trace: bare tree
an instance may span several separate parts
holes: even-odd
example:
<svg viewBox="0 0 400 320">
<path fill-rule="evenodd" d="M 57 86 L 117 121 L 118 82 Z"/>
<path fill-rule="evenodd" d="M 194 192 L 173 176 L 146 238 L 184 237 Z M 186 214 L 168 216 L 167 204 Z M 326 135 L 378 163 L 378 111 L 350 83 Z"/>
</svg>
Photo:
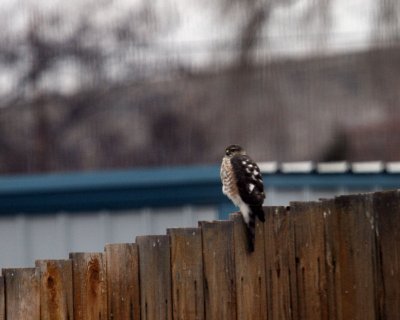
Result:
<svg viewBox="0 0 400 320">
<path fill-rule="evenodd" d="M 56 127 L 50 118 L 53 98 L 48 94 L 61 93 L 66 79 L 61 73 L 63 65 L 70 71 L 75 70 L 73 81 L 80 90 L 92 90 L 96 88 L 103 88 L 122 82 L 128 78 L 139 77 L 142 69 L 141 61 L 132 59 L 132 48 L 139 51 L 150 46 L 153 38 L 164 32 L 177 21 L 172 14 L 166 14 L 157 6 L 157 2 L 144 1 L 122 8 L 110 8 L 117 2 L 93 1 L 85 1 L 87 13 L 67 14 L 61 10 L 45 11 L 28 2 L 21 2 L 19 7 L 10 8 L 11 12 L 2 12 L 4 19 L 17 15 L 18 10 L 26 9 L 29 13 L 26 29 L 16 32 L 11 29 L 5 30 L 0 36 L 0 67 L 14 75 L 15 85 L 9 92 L 0 96 L 0 107 L 15 106 L 18 101 L 24 100 L 30 107 L 33 121 L 30 138 L 33 142 L 31 171 L 49 171 L 51 164 L 51 153 L 57 152 L 60 144 L 59 137 L 63 136 L 63 130 L 67 130 L 82 117 L 94 112 L 97 105 L 90 100 L 67 106 L 63 116 L 63 123 Z M 19 146 L 0 141 L 0 145 L 18 149 Z M 9 154 L 19 152 L 8 150 Z M 9 138 L 3 135 L 0 140 Z"/>
<path fill-rule="evenodd" d="M 372 30 L 372 41 L 381 43 L 382 41 L 388 43 L 398 43 L 400 39 L 400 2 L 397 0 L 381 0 L 376 2 L 377 7 L 376 8 L 374 23 Z"/>
</svg>

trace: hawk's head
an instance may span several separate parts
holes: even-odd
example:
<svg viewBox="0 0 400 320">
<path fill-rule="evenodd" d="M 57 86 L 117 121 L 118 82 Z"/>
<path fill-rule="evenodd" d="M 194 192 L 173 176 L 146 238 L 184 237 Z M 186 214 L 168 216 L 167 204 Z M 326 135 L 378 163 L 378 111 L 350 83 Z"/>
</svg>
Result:
<svg viewBox="0 0 400 320">
<path fill-rule="evenodd" d="M 244 149 L 241 146 L 237 145 L 229 145 L 225 150 L 225 155 L 230 158 L 236 155 L 245 155 L 246 153 Z"/>
</svg>

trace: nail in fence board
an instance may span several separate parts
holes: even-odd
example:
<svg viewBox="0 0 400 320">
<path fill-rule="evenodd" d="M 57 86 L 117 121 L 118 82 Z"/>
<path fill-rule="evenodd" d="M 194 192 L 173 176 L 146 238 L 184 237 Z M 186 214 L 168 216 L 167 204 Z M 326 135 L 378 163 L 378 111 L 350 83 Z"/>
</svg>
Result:
<svg viewBox="0 0 400 320">
<path fill-rule="evenodd" d="M 87 320 L 98 319 L 107 319 L 107 311 L 106 268 L 104 255 L 101 253 L 70 253 L 70 258 L 73 264 L 73 291 L 74 299 L 73 303 L 74 307 L 74 319 L 77 320 L 83 319 Z"/>
<path fill-rule="evenodd" d="M 295 202 L 290 204 L 290 215 L 294 218 L 293 223 L 294 228 L 295 250 L 296 273 L 297 285 L 298 319 L 328 319 L 328 299 L 327 284 L 328 280 L 325 265 L 325 224 L 323 210 L 320 203 L 314 202 Z"/>
<path fill-rule="evenodd" d="M 173 311 L 173 319 L 192 320 L 200 320 L 205 319 L 204 310 L 203 270 L 202 251 L 202 245 L 201 230 L 198 228 L 187 228 L 183 229 L 169 229 L 168 233 L 171 243 L 171 261 L 172 283 Z"/>
<path fill-rule="evenodd" d="M 337 314 L 338 319 L 364 319 L 362 320 L 376 319 L 375 304 L 375 263 L 376 259 L 375 244 L 375 235 L 372 206 L 372 195 L 358 196 L 353 195 L 339 197 L 335 199 L 335 210 L 331 213 L 330 222 L 332 226 L 333 235 L 328 237 L 332 242 L 328 245 L 332 247 L 331 251 L 336 262 L 335 277 L 336 292 Z"/>
<path fill-rule="evenodd" d="M 140 236 L 136 238 L 136 242 L 139 248 L 140 278 L 141 304 L 141 315 L 143 319 L 150 320 L 159 320 L 172 319 L 171 277 L 170 262 L 170 242 L 168 236 Z"/>
<path fill-rule="evenodd" d="M 38 260 L 36 263 L 36 267 L 39 273 L 40 285 L 40 305 L 41 320 L 58 319 L 63 319 L 68 320 L 73 318 L 73 301 L 72 278 L 72 260 Z"/>
<path fill-rule="evenodd" d="M 298 319 L 297 288 L 296 275 L 295 252 L 293 221 L 292 216 L 288 210 L 284 207 L 264 207 L 266 221 L 264 225 L 265 251 L 265 262 L 267 282 L 267 300 L 268 320 L 283 319 Z"/>
<path fill-rule="evenodd" d="M 264 224 L 257 219 L 255 233 L 255 251 L 249 254 L 247 243 L 246 228 L 241 213 L 231 215 L 231 219 L 234 223 L 234 244 L 235 262 L 236 282 L 237 304 L 237 315 L 238 319 L 257 319 L 262 320 L 267 319 L 266 288 L 265 261 Z"/>
<path fill-rule="evenodd" d="M 5 279 L 6 305 L 6 320 L 40 320 L 40 295 L 38 275 L 36 268 L 19 268 L 17 269 L 3 269 L 3 275 Z"/>
<path fill-rule="evenodd" d="M 202 232 L 203 254 L 203 260 L 205 284 L 204 292 L 205 300 L 205 309 L 206 319 L 222 319 L 227 320 L 232 319 L 236 319 L 236 289 L 235 278 L 233 225 L 233 221 L 218 221 L 214 222 L 199 222 Z"/>
<path fill-rule="evenodd" d="M 398 319 L 400 314 L 400 195 L 399 191 L 392 191 L 388 192 L 376 193 L 374 197 L 375 225 L 377 238 L 377 245 L 380 252 L 380 261 L 378 261 L 379 269 L 378 279 L 380 284 L 378 290 L 376 299 L 377 299 L 381 319 Z"/>
<path fill-rule="evenodd" d="M 140 302 L 139 273 L 138 250 L 137 244 L 107 244 L 105 249 L 107 272 L 108 309 L 109 315 L 108 319 L 140 319 Z"/>
<path fill-rule="evenodd" d="M 5 320 L 5 300 L 4 283 L 4 279 L 1 275 L 0 278 L 0 320 Z"/>
</svg>

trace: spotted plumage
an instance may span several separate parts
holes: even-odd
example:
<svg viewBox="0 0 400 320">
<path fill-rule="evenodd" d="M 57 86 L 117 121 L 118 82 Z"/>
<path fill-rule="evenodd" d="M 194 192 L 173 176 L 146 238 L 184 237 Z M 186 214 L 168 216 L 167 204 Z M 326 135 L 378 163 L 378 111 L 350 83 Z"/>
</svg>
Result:
<svg viewBox="0 0 400 320">
<path fill-rule="evenodd" d="M 256 216 L 263 222 L 265 221 L 264 214 L 262 207 L 265 197 L 262 175 L 258 166 L 246 153 L 239 145 L 232 145 L 226 148 L 221 167 L 221 171 L 222 191 L 240 210 L 247 227 L 248 245 L 250 251 L 254 251 L 255 227 L 255 222 Z"/>
</svg>

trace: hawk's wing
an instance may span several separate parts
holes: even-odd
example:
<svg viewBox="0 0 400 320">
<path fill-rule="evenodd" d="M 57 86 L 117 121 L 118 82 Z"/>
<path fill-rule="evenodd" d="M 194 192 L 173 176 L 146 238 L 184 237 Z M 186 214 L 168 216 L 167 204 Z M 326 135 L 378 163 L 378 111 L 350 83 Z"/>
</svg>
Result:
<svg viewBox="0 0 400 320">
<path fill-rule="evenodd" d="M 238 155 L 231 158 L 231 162 L 232 166 L 237 182 L 240 197 L 241 197 L 244 202 L 250 205 L 262 205 L 264 201 L 265 197 L 263 182 L 261 173 L 259 168 L 255 162 L 251 158 L 246 155 Z"/>
</svg>

